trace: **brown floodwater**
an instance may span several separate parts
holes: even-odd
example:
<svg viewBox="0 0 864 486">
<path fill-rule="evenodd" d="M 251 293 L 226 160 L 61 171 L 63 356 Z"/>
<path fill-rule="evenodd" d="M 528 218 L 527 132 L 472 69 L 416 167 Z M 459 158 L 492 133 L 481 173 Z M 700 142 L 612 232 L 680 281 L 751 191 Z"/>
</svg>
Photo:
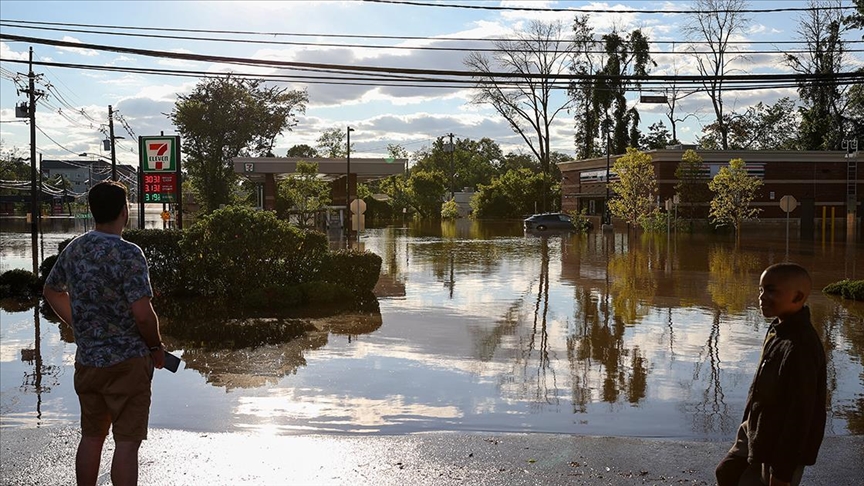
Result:
<svg viewBox="0 0 864 486">
<path fill-rule="evenodd" d="M 818 289 L 843 278 L 864 278 L 864 245 L 846 242 L 846 235 L 786 243 L 782 227 L 758 235 L 748 228 L 738 248 L 728 235 L 633 235 L 623 231 L 542 237 L 523 234 L 520 222 L 494 223 L 463 221 L 455 223 L 412 224 L 365 231 L 358 245 L 383 257 L 376 302 L 359 311 L 330 316 L 324 309 L 311 309 L 307 316 L 238 318 L 157 302 L 167 346 L 184 359 L 178 374 L 156 373 L 151 419 L 152 427 L 199 431 L 248 431 L 275 434 L 325 433 L 400 434 L 428 431 L 489 432 L 539 432 L 710 440 L 728 439 L 737 427 L 768 322 L 756 306 L 759 274 L 766 265 L 788 259 L 806 265 L 812 272 L 816 290 L 809 300 L 815 325 L 824 341 L 828 359 L 829 435 L 864 434 L 864 306 L 823 295 Z M 78 406 L 71 383 L 75 349 L 70 331 L 41 308 L 18 308 L 7 302 L 0 313 L 0 427 L 30 427 L 77 423 Z M 30 234 L 5 229 L 0 234 L 0 270 L 30 267 Z M 48 228 L 39 243 L 49 256 L 59 241 L 86 229 L 75 224 Z"/>
</svg>

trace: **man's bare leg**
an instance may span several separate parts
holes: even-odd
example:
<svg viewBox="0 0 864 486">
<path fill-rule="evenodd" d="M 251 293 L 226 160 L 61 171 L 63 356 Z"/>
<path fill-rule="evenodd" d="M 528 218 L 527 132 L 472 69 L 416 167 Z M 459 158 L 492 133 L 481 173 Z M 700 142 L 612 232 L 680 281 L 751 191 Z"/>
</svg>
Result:
<svg viewBox="0 0 864 486">
<path fill-rule="evenodd" d="M 115 444 L 115 449 L 112 461 L 111 472 L 111 478 L 114 486 L 133 486 L 137 485 L 138 477 L 138 450 L 142 441 L 117 441 Z"/>
<path fill-rule="evenodd" d="M 101 458 L 101 455 L 105 437 L 94 437 L 82 436 L 76 454 L 76 477 L 78 486 L 91 486 L 97 483 Z"/>
</svg>

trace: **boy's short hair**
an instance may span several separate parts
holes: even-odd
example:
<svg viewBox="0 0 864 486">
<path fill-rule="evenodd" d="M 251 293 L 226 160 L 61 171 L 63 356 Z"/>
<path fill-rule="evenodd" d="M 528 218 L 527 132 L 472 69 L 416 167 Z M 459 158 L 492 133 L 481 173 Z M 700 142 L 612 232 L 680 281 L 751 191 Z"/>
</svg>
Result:
<svg viewBox="0 0 864 486">
<path fill-rule="evenodd" d="M 127 202 L 127 191 L 126 186 L 116 181 L 102 181 L 92 187 L 88 194 L 88 202 L 90 210 L 96 224 L 102 224 L 109 223 L 116 220 L 126 206 Z"/>
<path fill-rule="evenodd" d="M 809 295 L 812 287 L 812 280 L 808 271 L 802 266 L 796 263 L 788 262 L 784 262 L 771 265 L 765 269 L 764 274 L 775 274 L 785 278 L 803 283 L 805 287 L 800 289 L 804 292 Z"/>
</svg>

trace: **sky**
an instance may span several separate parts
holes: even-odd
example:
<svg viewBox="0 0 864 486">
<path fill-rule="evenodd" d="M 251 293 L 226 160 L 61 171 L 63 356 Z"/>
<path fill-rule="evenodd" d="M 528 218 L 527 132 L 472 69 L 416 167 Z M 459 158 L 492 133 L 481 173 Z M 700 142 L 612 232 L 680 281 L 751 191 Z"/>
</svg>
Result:
<svg viewBox="0 0 864 486">
<path fill-rule="evenodd" d="M 656 65 L 651 74 L 696 74 L 693 60 L 680 52 L 687 39 L 682 31 L 686 16 L 666 11 L 690 9 L 690 1 L 516 1 L 426 0 L 432 6 L 355 1 L 206 1 L 63 1 L 57 2 L 0 0 L 0 33 L 72 42 L 205 55 L 329 64 L 464 71 L 467 51 L 452 49 L 460 44 L 446 38 L 477 39 L 511 37 L 533 20 L 561 21 L 569 26 L 580 9 L 603 10 L 589 15 L 596 34 L 640 28 L 649 38 Z M 352 127 L 352 157 L 386 157 L 388 144 L 399 144 L 410 153 L 430 147 L 437 138 L 452 133 L 458 139 L 492 138 L 507 152 L 530 153 L 528 147 L 489 106 L 470 103 L 475 92 L 469 87 L 410 87 L 339 85 L 305 81 L 277 83 L 282 87 L 307 90 L 309 102 L 296 127 L 277 139 L 274 154 L 282 156 L 295 144 L 312 145 L 325 129 Z M 118 114 L 115 125 L 118 162 L 138 165 L 136 136 L 177 133 L 167 116 L 180 95 L 190 93 L 201 79 L 157 74 L 100 71 L 60 66 L 36 66 L 37 88 L 48 92 L 36 105 L 37 151 L 47 159 L 74 159 L 82 153 L 109 155 L 102 147 L 110 104 Z M 5 151 L 16 147 L 28 155 L 30 126 L 15 117 L 15 105 L 27 98 L 17 90 L 26 87 L 27 65 L 9 61 L 26 60 L 31 46 L 34 60 L 66 64 L 260 74 L 278 73 L 276 68 L 159 58 L 99 50 L 0 39 L 0 135 Z M 766 74 L 790 72 L 781 62 L 782 50 L 801 47 L 784 42 L 800 40 L 798 23 L 803 12 L 751 13 L 747 33 L 736 38 L 741 49 L 758 52 L 734 64 L 737 74 Z M 679 139 L 692 144 L 714 115 L 708 98 L 698 93 L 679 102 L 679 113 L 694 114 L 679 126 Z M 758 102 L 771 103 L 784 96 L 798 99 L 794 88 L 734 92 L 725 94 L 727 109 L 741 111 Z M 559 112 L 553 126 L 552 150 L 573 156 L 573 114 Z M 639 92 L 628 95 L 642 115 L 642 131 L 665 118 L 663 105 L 638 103 Z M 807 1 L 749 1 L 752 9 L 807 7 Z M 155 38 L 151 35 L 244 39 L 248 42 Z M 211 31 L 243 31 L 251 34 L 223 34 L 161 31 L 166 28 Z M 864 66 L 862 53 L 850 52 L 850 67 Z M 526 7 L 530 9 L 451 8 L 444 5 L 492 7 Z M 41 23 L 99 25 L 90 27 L 37 24 Z M 846 37 L 861 41 L 861 31 L 854 31 Z M 145 28 L 136 30 L 107 29 L 116 26 Z M 564 93 L 557 93 L 553 101 L 562 104 Z M 375 48 L 370 46 L 400 46 L 400 50 Z M 445 46 L 451 49 L 419 49 Z"/>
</svg>

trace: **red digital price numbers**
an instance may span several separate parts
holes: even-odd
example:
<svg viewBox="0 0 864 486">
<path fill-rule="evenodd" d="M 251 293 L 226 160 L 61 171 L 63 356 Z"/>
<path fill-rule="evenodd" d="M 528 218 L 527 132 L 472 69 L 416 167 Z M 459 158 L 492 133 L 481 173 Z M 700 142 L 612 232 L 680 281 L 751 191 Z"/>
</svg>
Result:
<svg viewBox="0 0 864 486">
<path fill-rule="evenodd" d="M 144 203 L 171 203 L 176 202 L 176 174 L 159 174 L 145 173 L 143 176 L 143 189 Z"/>
</svg>

